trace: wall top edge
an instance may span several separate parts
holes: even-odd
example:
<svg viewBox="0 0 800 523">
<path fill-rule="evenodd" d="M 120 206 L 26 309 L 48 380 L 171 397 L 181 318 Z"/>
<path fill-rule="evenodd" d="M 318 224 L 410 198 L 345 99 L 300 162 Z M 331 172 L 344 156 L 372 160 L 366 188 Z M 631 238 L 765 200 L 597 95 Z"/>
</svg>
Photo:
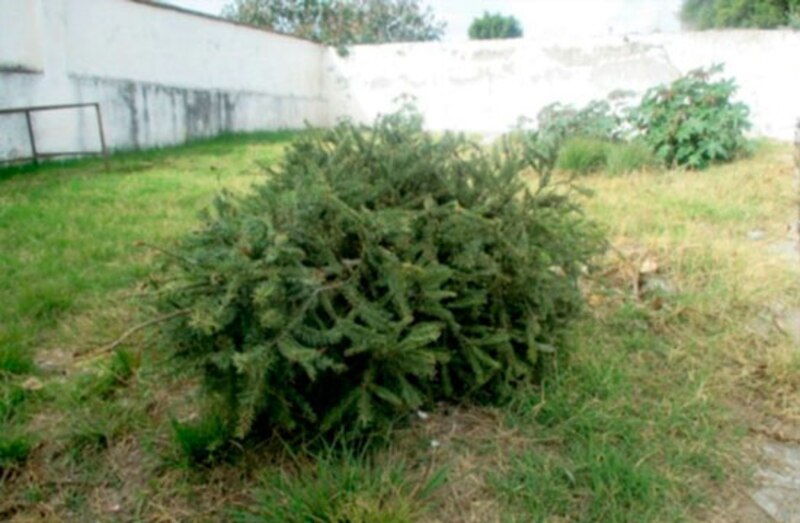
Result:
<svg viewBox="0 0 800 523">
<path fill-rule="evenodd" d="M 758 38 L 795 38 L 800 39 L 800 31 L 791 29 L 774 29 L 770 30 L 748 29 L 727 29 L 717 30 L 659 32 L 635 32 L 627 33 L 587 35 L 566 39 L 555 36 L 544 37 L 528 36 L 520 38 L 488 40 L 466 40 L 382 43 L 378 44 L 358 44 L 350 46 L 354 50 L 364 50 L 384 48 L 431 47 L 437 47 L 445 49 L 485 48 L 498 47 L 556 45 L 560 47 L 567 47 L 571 43 L 579 46 L 586 44 L 632 42 L 646 42 L 679 37 L 702 38 L 712 39 L 721 37 Z"/>
<path fill-rule="evenodd" d="M 127 1 L 153 8 L 171 11 L 190 16 L 202 18 L 216 22 L 250 29 L 273 35 L 289 38 L 313 45 L 322 48 L 328 47 L 315 41 L 290 34 L 268 29 L 251 24 L 240 22 L 209 14 L 200 12 L 174 5 L 158 2 L 154 0 L 127 0 Z"/>
</svg>

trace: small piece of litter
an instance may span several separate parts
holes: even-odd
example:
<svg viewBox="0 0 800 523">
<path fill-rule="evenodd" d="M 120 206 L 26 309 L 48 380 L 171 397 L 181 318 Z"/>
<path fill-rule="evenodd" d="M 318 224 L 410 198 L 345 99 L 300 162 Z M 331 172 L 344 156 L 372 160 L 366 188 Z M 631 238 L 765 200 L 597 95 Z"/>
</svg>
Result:
<svg viewBox="0 0 800 523">
<path fill-rule="evenodd" d="M 432 439 L 430 442 L 431 449 L 432 448 L 437 448 L 441 446 L 441 445 L 440 441 L 436 439 Z"/>
<path fill-rule="evenodd" d="M 653 258 L 647 258 L 641 263 L 639 271 L 642 274 L 652 274 L 657 272 L 659 268 L 658 262 Z"/>
<path fill-rule="evenodd" d="M 421 420 L 425 421 L 429 419 L 429 414 L 421 410 L 418 410 L 416 414 Z"/>
<path fill-rule="evenodd" d="M 44 385 L 40 380 L 34 377 L 27 378 L 22 384 L 22 388 L 29 391 L 37 391 L 42 389 Z"/>
</svg>

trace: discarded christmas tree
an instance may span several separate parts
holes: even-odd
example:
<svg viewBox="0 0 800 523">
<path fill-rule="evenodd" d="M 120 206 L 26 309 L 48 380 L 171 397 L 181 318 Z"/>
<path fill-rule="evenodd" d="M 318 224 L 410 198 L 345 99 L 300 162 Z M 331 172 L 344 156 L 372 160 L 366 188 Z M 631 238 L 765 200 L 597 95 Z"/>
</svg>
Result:
<svg viewBox="0 0 800 523">
<path fill-rule="evenodd" d="M 262 426 L 270 430 L 363 433 L 438 400 L 497 402 L 534 377 L 542 354 L 559 350 L 565 328 L 581 307 L 578 279 L 592 256 L 601 249 L 602 241 L 563 186 L 549 186 L 551 161 L 536 151 L 534 137 L 486 149 L 460 135 L 433 136 L 423 131 L 421 117 L 407 108 L 368 127 L 344 123 L 331 130 L 308 132 L 289 148 L 283 161 L 253 193 L 244 197 L 220 196 L 201 229 L 185 238 L 176 249 L 159 294 L 163 313 L 180 312 L 163 328 L 175 356 L 203 375 L 207 391 L 226 403 L 227 421 L 239 438 Z"/>
</svg>

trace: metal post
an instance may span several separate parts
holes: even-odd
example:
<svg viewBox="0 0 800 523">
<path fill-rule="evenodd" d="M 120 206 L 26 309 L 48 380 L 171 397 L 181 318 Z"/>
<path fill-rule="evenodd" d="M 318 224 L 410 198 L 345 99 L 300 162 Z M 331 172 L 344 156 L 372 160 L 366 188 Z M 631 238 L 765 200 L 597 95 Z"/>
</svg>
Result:
<svg viewBox="0 0 800 523">
<path fill-rule="evenodd" d="M 34 164 L 38 166 L 38 156 L 33 129 L 32 121 L 31 117 L 30 110 L 26 110 L 25 113 L 26 120 L 29 137 L 33 156 Z"/>
<path fill-rule="evenodd" d="M 798 119 L 796 124 L 795 137 L 795 165 L 796 173 L 795 171 L 796 194 L 798 199 L 796 203 L 798 213 L 795 225 L 795 233 L 797 234 L 798 244 L 798 250 L 800 250 L 800 119 Z"/>
<path fill-rule="evenodd" d="M 22 160 L 33 160 L 34 164 L 39 164 L 39 160 L 43 159 L 66 156 L 103 155 L 106 169 L 109 170 L 109 157 L 99 103 L 95 102 L 91 103 L 60 104 L 11 108 L 0 108 L 0 115 L 24 113 L 26 119 L 28 134 L 31 146 L 32 153 L 31 157 L 19 158 L 11 160 L 12 162 Z M 99 136 L 102 148 L 102 151 L 63 151 L 43 152 L 39 151 L 36 144 L 32 118 L 32 114 L 37 111 L 43 111 L 84 108 L 90 108 L 94 107 L 96 114 Z M 3 160 L 0 160 L 0 165 L 7 162 Z"/>
<path fill-rule="evenodd" d="M 98 102 L 94 104 L 96 115 L 98 125 L 99 135 L 106 173 L 109 171 L 109 159 L 107 150 L 104 130 L 100 107 Z"/>
</svg>

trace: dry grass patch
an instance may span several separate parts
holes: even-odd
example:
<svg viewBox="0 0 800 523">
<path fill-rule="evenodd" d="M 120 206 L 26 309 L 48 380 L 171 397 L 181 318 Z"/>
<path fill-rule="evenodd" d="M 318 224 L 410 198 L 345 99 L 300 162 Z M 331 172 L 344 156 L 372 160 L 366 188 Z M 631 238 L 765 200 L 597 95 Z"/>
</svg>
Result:
<svg viewBox="0 0 800 523">
<path fill-rule="evenodd" d="M 658 272 L 676 287 L 674 304 L 685 320 L 673 338 L 682 345 L 696 344 L 698 350 L 689 351 L 687 355 L 718 366 L 713 383 L 720 388 L 720 397 L 728 397 L 729 392 L 749 391 L 742 399 L 749 404 L 756 398 L 774 414 L 797 421 L 799 413 L 796 399 L 800 382 L 800 355 L 796 349 L 798 340 L 792 338 L 781 324 L 781 313 L 800 307 L 800 266 L 773 247 L 796 241 L 789 225 L 794 214 L 796 198 L 792 184 L 793 166 L 789 147 L 763 143 L 754 157 L 728 166 L 721 166 L 702 173 L 639 174 L 623 178 L 594 178 L 590 183 L 597 196 L 588 202 L 590 211 L 608 225 L 613 244 L 622 247 L 633 245 L 649 253 L 659 264 Z"/>
</svg>

